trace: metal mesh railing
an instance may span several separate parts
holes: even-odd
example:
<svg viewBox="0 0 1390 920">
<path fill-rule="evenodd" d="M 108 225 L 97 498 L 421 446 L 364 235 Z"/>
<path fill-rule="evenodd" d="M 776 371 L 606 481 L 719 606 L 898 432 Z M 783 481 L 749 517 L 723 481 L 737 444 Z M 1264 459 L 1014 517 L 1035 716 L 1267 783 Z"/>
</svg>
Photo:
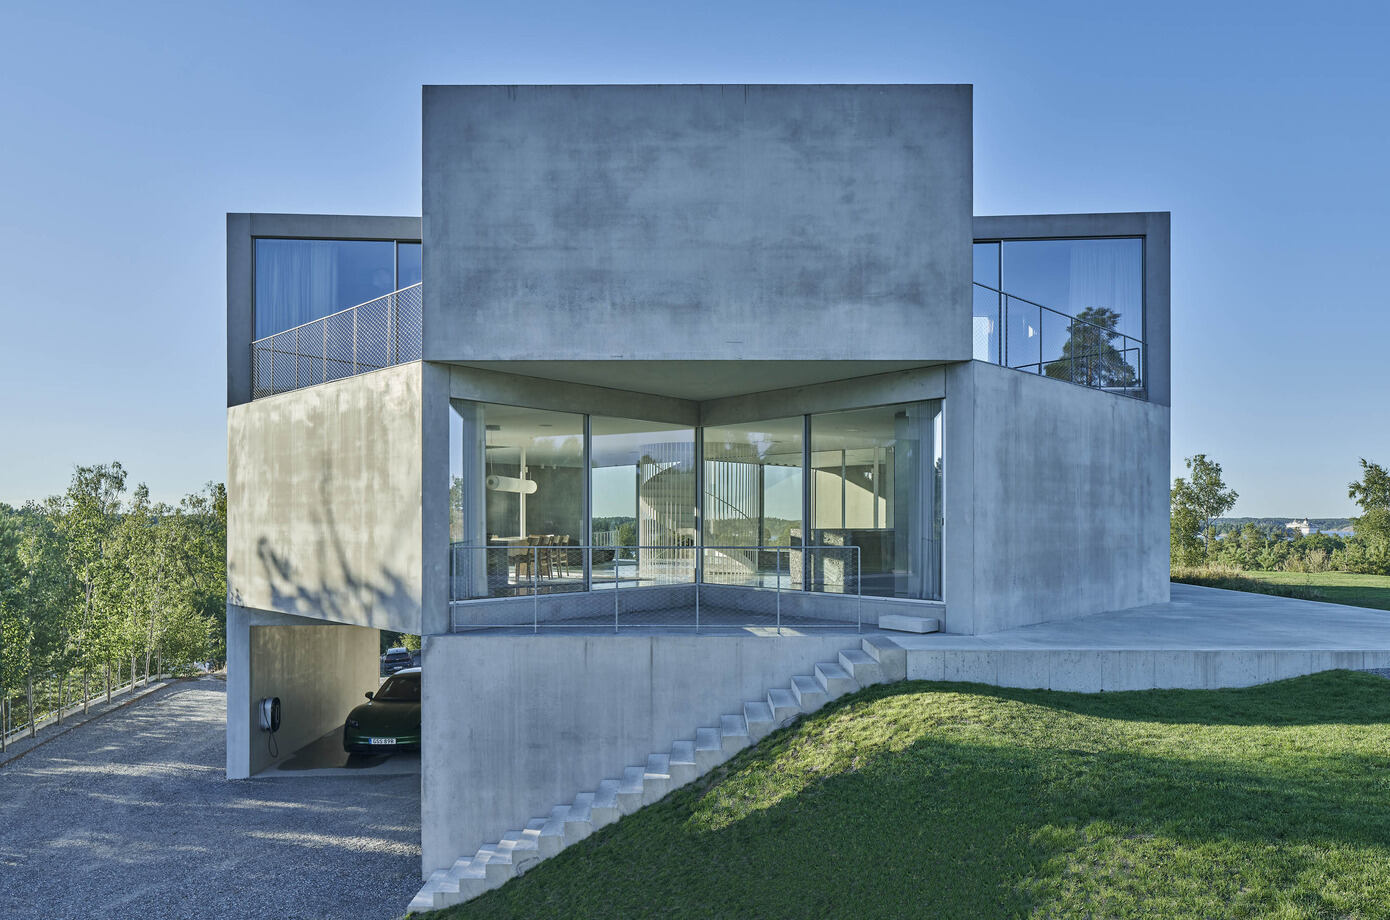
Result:
<svg viewBox="0 0 1390 920">
<path fill-rule="evenodd" d="M 420 359 L 422 336 L 422 285 L 418 283 L 367 302 L 252 342 L 251 349 L 253 399 L 280 393 Z"/>
<path fill-rule="evenodd" d="M 499 546 L 452 545 L 450 565 L 451 626 L 456 631 L 483 629 L 583 629 L 614 632 L 629 629 L 763 629 L 780 633 L 785 629 L 862 628 L 860 549 L 856 546 L 628 546 L 519 543 Z"/>
</svg>

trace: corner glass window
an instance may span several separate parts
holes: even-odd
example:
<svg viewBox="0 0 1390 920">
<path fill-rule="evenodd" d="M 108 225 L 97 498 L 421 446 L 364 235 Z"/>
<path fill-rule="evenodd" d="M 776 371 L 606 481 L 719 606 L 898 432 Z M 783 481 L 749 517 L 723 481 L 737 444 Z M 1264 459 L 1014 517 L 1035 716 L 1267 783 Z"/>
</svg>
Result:
<svg viewBox="0 0 1390 920">
<path fill-rule="evenodd" d="M 255 250 L 255 337 L 259 339 L 374 299 L 395 290 L 396 244 L 390 241 L 257 239 Z"/>
<path fill-rule="evenodd" d="M 852 592 L 857 572 L 862 594 L 888 597 L 929 598 L 939 597 L 939 555 L 940 401 L 931 401 L 815 415 L 811 417 L 811 545 L 823 550 L 807 550 L 813 589 Z"/>
</svg>

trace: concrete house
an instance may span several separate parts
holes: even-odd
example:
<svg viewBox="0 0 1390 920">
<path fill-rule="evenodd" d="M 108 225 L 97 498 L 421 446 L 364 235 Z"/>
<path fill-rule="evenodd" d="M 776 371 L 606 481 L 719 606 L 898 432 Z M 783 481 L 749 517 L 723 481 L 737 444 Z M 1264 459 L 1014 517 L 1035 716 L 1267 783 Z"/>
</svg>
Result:
<svg viewBox="0 0 1390 920">
<path fill-rule="evenodd" d="M 1169 219 L 1166 213 L 976 216 L 973 211 L 972 92 L 969 85 L 685 85 L 673 86 L 425 86 L 421 217 L 228 214 L 228 777 L 248 777 L 275 762 L 256 719 L 261 698 L 282 699 L 281 752 L 328 734 L 377 682 L 379 630 L 423 635 L 422 907 L 465 899 L 688 779 L 790 718 L 864 682 L 904 676 L 892 630 L 976 634 L 1168 601 Z"/>
</svg>

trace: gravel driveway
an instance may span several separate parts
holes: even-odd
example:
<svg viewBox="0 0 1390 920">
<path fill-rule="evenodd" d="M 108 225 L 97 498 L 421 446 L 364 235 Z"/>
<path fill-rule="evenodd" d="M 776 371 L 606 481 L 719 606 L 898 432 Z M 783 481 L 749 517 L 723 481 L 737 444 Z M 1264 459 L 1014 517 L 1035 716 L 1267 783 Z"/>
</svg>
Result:
<svg viewBox="0 0 1390 920">
<path fill-rule="evenodd" d="M 228 782 L 224 777 L 225 684 L 205 679 L 178 684 L 57 738 L 0 769 L 0 918 L 398 918 L 420 885 L 419 776 L 282 777 Z"/>
</svg>

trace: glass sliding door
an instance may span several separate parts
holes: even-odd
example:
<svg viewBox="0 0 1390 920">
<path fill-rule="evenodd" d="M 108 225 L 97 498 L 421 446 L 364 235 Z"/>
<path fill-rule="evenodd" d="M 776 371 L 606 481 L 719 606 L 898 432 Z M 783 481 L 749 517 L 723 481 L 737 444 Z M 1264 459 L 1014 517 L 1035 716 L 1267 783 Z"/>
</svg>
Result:
<svg viewBox="0 0 1390 920">
<path fill-rule="evenodd" d="M 939 597 L 939 561 L 931 561 L 939 552 L 940 402 L 931 401 L 815 415 L 811 417 L 811 533 L 807 552 L 813 589 L 890 597 L 923 598 Z"/>
<path fill-rule="evenodd" d="M 583 415 L 455 400 L 454 409 L 461 416 L 462 471 L 458 481 L 460 541 L 455 546 L 455 598 L 511 596 L 585 589 L 581 546 L 586 535 L 584 439 Z"/>
<path fill-rule="evenodd" d="M 703 579 L 709 583 L 773 587 L 779 577 L 778 552 L 767 547 L 799 547 L 802 542 L 803 516 L 804 416 L 704 429 L 704 489 L 703 502 L 704 544 L 708 547 L 703 558 Z M 780 572 L 788 573 L 792 552 L 782 554 Z M 794 571 L 782 587 L 799 587 L 800 582 Z"/>
<path fill-rule="evenodd" d="M 625 585 L 686 583 L 693 580 L 695 565 L 695 445 L 693 428 L 638 420 L 593 416 L 590 422 L 591 446 L 590 490 L 592 507 L 590 543 L 594 546 L 591 573 L 593 587 L 609 586 L 619 579 Z"/>
</svg>

